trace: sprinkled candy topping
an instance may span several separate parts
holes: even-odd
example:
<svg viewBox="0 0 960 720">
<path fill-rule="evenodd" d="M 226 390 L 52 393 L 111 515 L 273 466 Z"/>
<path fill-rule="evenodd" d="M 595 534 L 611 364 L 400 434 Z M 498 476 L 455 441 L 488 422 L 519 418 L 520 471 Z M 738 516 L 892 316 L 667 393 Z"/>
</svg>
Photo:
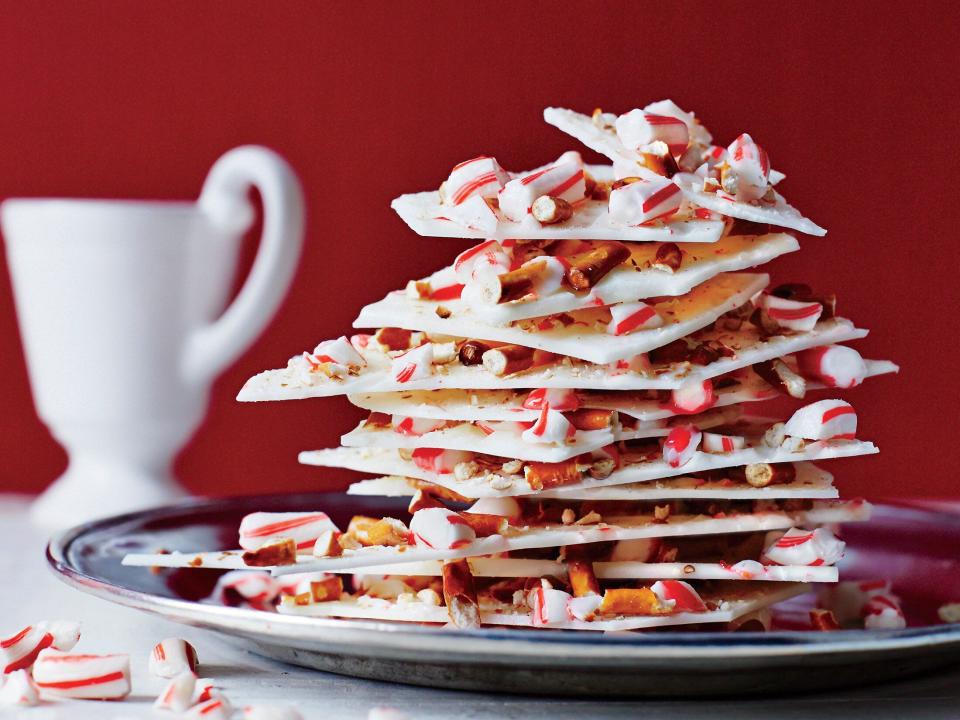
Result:
<svg viewBox="0 0 960 720">
<path fill-rule="evenodd" d="M 476 533 L 459 514 L 445 508 L 425 508 L 415 512 L 410 524 L 410 529 L 419 545 L 437 549 L 455 549 L 471 543 L 476 537 Z"/>
<path fill-rule="evenodd" d="M 245 516 L 241 522 L 239 532 L 239 544 L 245 550 L 256 550 L 265 545 L 284 538 L 292 538 L 299 549 L 311 548 L 321 534 L 329 530 L 338 529 L 324 512 L 293 512 L 283 513 L 257 512 Z"/>
<path fill-rule="evenodd" d="M 680 187 L 669 179 L 657 176 L 648 178 L 630 178 L 620 181 L 624 183 L 610 192 L 608 209 L 611 222 L 621 225 L 632 226 L 640 225 L 658 220 L 665 220 L 678 212 L 683 201 L 683 197 Z"/>
<path fill-rule="evenodd" d="M 544 195 L 561 199 L 573 204 L 585 198 L 585 179 L 582 161 L 578 153 L 565 153 L 557 163 L 523 177 L 512 180 L 505 185 L 499 196 L 499 208 L 504 215 L 511 220 L 521 222 L 527 218 L 536 199 Z"/>
<path fill-rule="evenodd" d="M 857 426 L 857 416 L 853 407 L 847 402 L 836 399 L 828 399 L 813 403 L 797 410 L 784 425 L 786 435 L 810 440 L 851 439 L 855 437 Z"/>
<path fill-rule="evenodd" d="M 684 465 L 692 459 L 696 453 L 702 438 L 701 432 L 694 425 L 683 425 L 672 428 L 663 445 L 663 457 L 670 467 L 676 468 Z"/>
<path fill-rule="evenodd" d="M 840 345 L 830 345 L 800 351 L 796 355 L 799 373 L 807 378 L 818 380 L 828 387 L 845 389 L 857 386 L 866 378 L 867 368 L 862 357 L 855 349 Z"/>
<path fill-rule="evenodd" d="M 766 547 L 763 553 L 763 560 L 780 565 L 828 566 L 833 565 L 843 557 L 845 544 L 824 527 L 809 531 L 796 528 L 791 528 Z"/>
<path fill-rule="evenodd" d="M 644 330 L 653 329 L 663 326 L 664 321 L 654 307 L 641 301 L 615 304 L 610 306 L 611 320 L 607 327 L 607 333 L 615 336 L 624 335 L 637 330 Z"/>
<path fill-rule="evenodd" d="M 494 157 L 480 156 L 455 165 L 443 186 L 443 202 L 447 205 L 460 205 L 469 198 L 473 197 L 488 198 L 495 198 L 504 185 L 509 181 L 509 176 L 498 163 Z"/>
<path fill-rule="evenodd" d="M 629 149 L 641 151 L 645 146 L 658 141 L 666 144 L 672 156 L 679 157 L 684 153 L 690 141 L 687 124 L 678 117 L 653 113 L 645 110 L 635 109 L 618 117 L 615 124 L 617 134 L 623 144 Z"/>
<path fill-rule="evenodd" d="M 685 612 L 705 612 L 707 608 L 700 596 L 692 586 L 687 582 L 675 580 L 665 580 L 654 583 L 650 588 L 653 592 L 664 605 L 672 606 L 672 612 L 676 613 Z"/>
</svg>

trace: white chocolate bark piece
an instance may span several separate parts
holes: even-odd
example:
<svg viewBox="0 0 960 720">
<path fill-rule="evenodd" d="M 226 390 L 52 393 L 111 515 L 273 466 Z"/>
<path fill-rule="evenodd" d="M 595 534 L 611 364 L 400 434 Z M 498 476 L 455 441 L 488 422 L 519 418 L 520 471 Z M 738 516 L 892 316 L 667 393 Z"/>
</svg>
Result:
<svg viewBox="0 0 960 720">
<path fill-rule="evenodd" d="M 340 557 L 320 558 L 299 554 L 296 564 L 272 568 L 273 574 L 280 576 L 305 572 L 321 571 L 340 572 L 396 563 L 408 563 L 477 557 L 524 549 L 557 547 L 607 541 L 785 530 L 795 526 L 864 521 L 870 518 L 871 505 L 863 500 L 841 502 L 815 502 L 810 509 L 793 511 L 775 510 L 745 513 L 720 517 L 675 515 L 666 523 L 649 516 L 621 516 L 594 524 L 574 525 L 550 524 L 512 528 L 505 534 L 483 537 L 451 549 L 422 546 L 373 546 L 344 550 Z M 240 550 L 198 553 L 130 554 L 124 557 L 123 564 L 130 566 L 182 567 L 232 569 L 243 568 Z"/>
<path fill-rule="evenodd" d="M 790 582 L 838 582 L 838 572 L 835 566 L 781 565 L 763 565 L 756 561 L 747 559 L 737 562 L 724 563 L 708 562 L 679 562 L 599 561 L 592 564 L 597 579 L 661 579 Z M 187 569 L 200 567 L 208 569 L 249 570 L 243 561 L 239 550 L 211 552 L 127 555 L 123 561 L 123 565 L 137 567 L 155 567 Z M 474 577 L 507 578 L 554 576 L 563 578 L 567 572 L 565 562 L 539 559 L 486 558 L 467 558 Z M 343 574 L 437 577 L 442 574 L 442 560 L 428 560 L 415 562 L 402 562 L 337 571 Z M 298 562 L 312 562 L 312 556 L 300 555 Z M 271 568 L 257 568 L 262 572 Z"/>
<path fill-rule="evenodd" d="M 483 428 L 467 422 L 418 435 L 400 433 L 389 427 L 366 425 L 362 422 L 358 427 L 341 437 L 343 447 L 368 448 L 431 448 L 470 451 L 525 460 L 544 462 L 558 462 L 599 449 L 618 441 L 644 438 L 665 437 L 671 430 L 666 420 L 654 420 L 629 429 L 618 425 L 599 430 L 577 430 L 568 441 L 561 443 L 533 443 L 526 440 L 517 423 L 510 422 Z M 709 411 L 688 419 L 704 429 L 734 422 L 739 414 L 738 408 L 730 407 L 722 410 Z"/>
<path fill-rule="evenodd" d="M 593 500 L 654 501 L 668 499 L 711 499 L 744 500 L 793 498 L 816 499 L 836 499 L 839 491 L 833 486 L 833 475 L 809 462 L 794 463 L 796 478 L 792 482 L 774 484 L 758 488 L 745 483 L 732 484 L 726 480 L 706 480 L 684 476 L 661 480 L 568 491 L 561 489 L 542 491 L 535 497 L 568 500 Z M 347 492 L 353 495 L 399 497 L 413 496 L 417 490 L 406 477 L 392 475 L 359 481 L 350 485 Z"/>
<path fill-rule="evenodd" d="M 716 605 L 718 609 L 701 612 L 683 612 L 664 615 L 639 615 L 589 621 L 572 619 L 550 624 L 549 628 L 560 629 L 616 632 L 699 623 L 724 623 L 810 590 L 807 584 L 798 584 L 725 588 L 718 594 L 707 595 L 705 599 Z M 306 606 L 284 605 L 279 609 L 280 613 L 313 617 L 331 617 L 445 624 L 450 620 L 446 608 L 421 602 L 404 603 L 366 596 L 345 600 L 312 604 Z M 531 611 L 518 610 L 484 597 L 480 602 L 480 617 L 482 625 L 496 625 L 516 627 L 535 627 Z"/>
<path fill-rule="evenodd" d="M 733 272 L 759 266 L 782 255 L 799 249 L 799 243 L 791 236 L 781 232 L 758 236 L 741 235 L 727 236 L 713 244 L 691 243 L 682 246 L 682 265 L 672 272 L 654 266 L 656 254 L 661 245 L 653 243 L 632 244 L 630 259 L 616 267 L 588 291 L 576 292 L 565 285 L 550 294 L 495 304 L 486 302 L 470 302 L 466 295 L 462 298 L 420 299 L 416 301 L 434 312 L 440 307 L 450 310 L 453 315 L 461 315 L 467 307 L 479 320 L 492 325 L 506 325 L 515 321 L 603 305 L 640 300 L 652 297 L 677 296 L 690 292 L 693 288 L 722 272 Z M 434 288 L 450 288 L 461 282 L 452 267 L 447 267 L 422 280 Z"/>
<path fill-rule="evenodd" d="M 747 203 L 733 199 L 729 200 L 716 193 L 707 193 L 702 190 L 703 178 L 692 173 L 680 173 L 673 177 L 688 200 L 705 209 L 730 217 L 795 229 L 808 234 L 818 236 L 826 235 L 826 231 L 802 215 L 785 201 L 783 197 L 774 191 L 775 204 L 770 205 Z M 642 175 L 647 171 L 638 164 L 641 159 L 640 155 L 622 144 L 615 131 L 597 127 L 589 116 L 561 108 L 547 108 L 544 112 L 544 119 L 550 124 L 575 138 L 591 149 L 601 153 L 613 161 L 637 169 L 633 174 Z M 771 184 L 783 175 L 771 169 Z"/>
<path fill-rule="evenodd" d="M 567 359 L 557 363 L 502 377 L 495 376 L 480 366 L 464 366 L 454 362 L 426 378 L 403 383 L 397 382 L 391 374 L 389 357 L 369 345 L 362 353 L 367 364 L 358 374 L 343 379 L 329 378 L 318 373 L 305 380 L 302 373 L 289 367 L 261 372 L 247 381 L 238 396 L 238 400 L 250 402 L 301 399 L 345 394 L 446 389 L 558 388 L 617 390 L 671 389 L 679 387 L 686 381 L 712 378 L 760 362 L 776 358 L 808 348 L 855 340 L 866 336 L 869 331 L 855 327 L 848 319 L 836 318 L 819 322 L 813 331 L 762 338 L 759 333 L 745 326 L 736 331 L 715 329 L 698 333 L 700 340 L 718 340 L 734 350 L 735 356 L 721 359 L 704 366 L 694 366 L 684 363 L 655 367 L 648 373 Z"/>
<path fill-rule="evenodd" d="M 402 291 L 393 292 L 381 301 L 364 307 L 353 325 L 358 328 L 397 327 L 442 335 L 479 338 L 492 341 L 522 345 L 597 363 L 610 363 L 658 348 L 713 323 L 720 316 L 744 304 L 767 285 L 770 276 L 763 274 L 729 273 L 719 275 L 699 285 L 687 294 L 674 298 L 665 298 L 653 306 L 663 320 L 663 326 L 616 335 L 606 332 L 611 317 L 609 310 L 600 307 L 572 312 L 573 324 L 550 323 L 551 327 L 544 327 L 543 323 L 532 320 L 506 327 L 491 325 L 480 320 L 466 309 L 460 315 L 438 316 L 434 309 L 410 298 Z"/>
<path fill-rule="evenodd" d="M 524 403 L 530 391 L 517 389 L 495 390 L 452 390 L 444 390 L 354 394 L 348 396 L 351 403 L 367 410 L 389 414 L 404 414 L 416 417 L 440 420 L 496 421 L 535 421 L 539 415 L 539 410 L 525 408 Z M 620 391 L 584 390 L 576 393 L 581 408 L 614 410 L 643 422 L 673 417 L 676 413 L 669 405 L 646 397 L 643 391 Z M 748 368 L 737 372 L 737 384 L 715 390 L 716 399 L 715 408 L 770 399 L 783 396 Z M 898 372 L 900 367 L 889 361 L 865 360 L 866 378 Z M 807 383 L 807 391 L 826 389 L 822 383 L 811 381 Z M 794 362 L 791 355 L 783 359 L 793 368 Z"/>
<path fill-rule="evenodd" d="M 342 568 L 358 568 L 400 562 L 414 562 L 426 560 L 446 560 L 496 554 L 513 550 L 565 546 L 607 541 L 660 537 L 675 537 L 789 529 L 795 526 L 864 521 L 870 518 L 871 506 L 862 499 L 845 502 L 815 502 L 811 509 L 794 511 L 763 511 L 715 518 L 707 516 L 672 516 L 667 524 L 649 516 L 622 516 L 592 525 L 546 525 L 522 528 L 511 528 L 506 534 L 477 538 L 473 542 L 449 549 L 409 546 L 392 547 L 374 546 L 344 551 L 343 556 L 332 558 L 310 558 L 305 562 L 274 569 L 275 576 L 305 571 L 324 571 L 337 572 Z"/>
<path fill-rule="evenodd" d="M 747 448 L 729 453 L 715 454 L 698 451 L 689 462 L 680 467 L 672 468 L 661 458 L 645 461 L 628 461 L 605 478 L 593 478 L 586 475 L 578 481 L 548 490 L 569 492 L 683 476 L 693 473 L 761 463 L 790 463 L 874 454 L 880 451 L 872 443 L 855 440 L 831 440 L 812 443 L 795 452 L 784 448 L 773 449 L 765 446 L 756 438 L 751 438 Z M 504 496 L 536 495 L 540 493 L 521 475 L 479 475 L 458 481 L 454 473 L 439 474 L 422 469 L 415 462 L 404 460 L 396 450 L 371 448 L 334 448 L 300 453 L 299 461 L 304 464 L 325 467 L 341 467 L 372 474 L 396 475 L 415 478 L 438 484 L 469 498 Z"/>
<path fill-rule="evenodd" d="M 430 191 L 403 195 L 392 201 L 391 207 L 411 229 L 421 236 L 504 240 L 511 239 L 541 239 L 545 240 L 570 239 L 614 240 L 628 242 L 644 242 L 711 243 L 720 239 L 726 226 L 722 219 L 701 219 L 687 215 L 676 216 L 669 222 L 660 222 L 637 226 L 618 225 L 609 219 L 606 200 L 585 199 L 576 204 L 574 214 L 569 220 L 551 225 L 542 225 L 531 216 L 522 222 L 511 221 L 501 213 L 490 210 L 491 222 L 480 225 L 455 217 L 451 218 L 451 208 L 442 204 L 437 192 Z M 610 175 L 608 168 L 588 166 L 587 171 L 596 175 Z"/>
</svg>

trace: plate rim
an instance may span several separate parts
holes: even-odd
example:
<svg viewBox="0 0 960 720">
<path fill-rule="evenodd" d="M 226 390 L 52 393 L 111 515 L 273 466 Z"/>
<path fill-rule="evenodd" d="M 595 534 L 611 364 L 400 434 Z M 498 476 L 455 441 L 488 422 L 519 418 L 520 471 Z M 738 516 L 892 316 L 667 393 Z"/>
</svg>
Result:
<svg viewBox="0 0 960 720">
<path fill-rule="evenodd" d="M 415 652 L 418 659 L 458 657 L 458 661 L 478 664 L 511 663 L 522 657 L 525 661 L 548 665 L 564 664 L 582 666 L 583 659 L 600 662 L 739 659 L 776 658 L 794 660 L 799 656 L 894 652 L 960 646 L 960 623 L 880 631 L 846 630 L 822 633 L 800 631 L 746 632 L 691 632 L 611 634 L 555 630 L 549 632 L 499 628 L 464 630 L 419 625 L 407 626 L 379 621 L 305 617 L 271 614 L 266 624 L 263 611 L 211 605 L 136 590 L 90 575 L 73 566 L 68 560 L 70 546 L 86 534 L 138 522 L 241 507 L 283 499 L 294 503 L 300 497 L 314 501 L 327 495 L 343 498 L 341 492 L 320 492 L 188 499 L 180 502 L 87 522 L 53 535 L 46 548 L 46 560 L 57 578 L 68 585 L 106 601 L 164 617 L 170 620 L 223 633 L 290 645 L 320 642 L 344 654 L 361 655 L 365 647 Z M 916 513 L 925 522 L 936 521 L 960 527 L 960 515 L 887 501 L 875 504 L 875 512 Z M 425 650 L 424 638 L 438 640 Z"/>
</svg>

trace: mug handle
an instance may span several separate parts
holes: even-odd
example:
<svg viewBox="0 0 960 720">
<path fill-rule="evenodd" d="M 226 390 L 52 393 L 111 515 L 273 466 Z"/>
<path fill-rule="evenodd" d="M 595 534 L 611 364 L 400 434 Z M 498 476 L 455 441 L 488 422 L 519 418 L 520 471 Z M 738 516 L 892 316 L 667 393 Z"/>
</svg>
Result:
<svg viewBox="0 0 960 720">
<path fill-rule="evenodd" d="M 209 380 L 240 355 L 264 328 L 280 304 L 293 277 L 302 246 L 304 231 L 304 198 L 301 186 L 293 170 L 281 156 L 266 148 L 258 146 L 242 146 L 226 152 L 213 166 L 206 179 L 198 202 L 200 209 L 216 227 L 239 233 L 249 227 L 254 213 L 246 194 L 255 186 L 262 196 L 263 214 L 263 229 L 257 254 L 247 279 L 234 301 L 215 322 L 194 331 L 187 339 L 183 361 L 184 375 L 188 381 L 199 383 Z"/>
</svg>

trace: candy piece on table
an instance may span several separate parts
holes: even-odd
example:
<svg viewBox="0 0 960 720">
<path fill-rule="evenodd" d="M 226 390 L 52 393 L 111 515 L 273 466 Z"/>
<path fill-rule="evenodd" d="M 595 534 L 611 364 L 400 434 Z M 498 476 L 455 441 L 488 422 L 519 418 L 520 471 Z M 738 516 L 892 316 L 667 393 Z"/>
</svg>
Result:
<svg viewBox="0 0 960 720">
<path fill-rule="evenodd" d="M 607 333 L 616 336 L 624 335 L 637 330 L 644 330 L 657 328 L 663 325 L 664 321 L 655 308 L 641 301 L 616 304 L 610 307 L 611 320 L 607 327 Z"/>
<path fill-rule="evenodd" d="M 687 124 L 678 117 L 658 114 L 644 110 L 635 109 L 618 117 L 615 123 L 616 133 L 623 144 L 629 149 L 642 152 L 645 146 L 658 141 L 665 143 L 673 156 L 678 157 L 684 153 L 690 141 Z"/>
<path fill-rule="evenodd" d="M 545 405 L 542 410 L 539 417 L 535 423 L 521 434 L 522 441 L 533 444 L 564 444 L 575 436 L 576 429 L 563 414 Z"/>
<path fill-rule="evenodd" d="M 568 611 L 568 603 L 573 599 L 571 594 L 551 587 L 546 581 L 541 581 L 541 585 L 529 591 L 526 601 L 531 609 L 532 622 L 534 626 L 548 626 L 552 624 L 567 622 L 570 618 Z"/>
<path fill-rule="evenodd" d="M 0 688 L 0 706 L 8 705 L 33 706 L 39 704 L 39 695 L 38 690 L 29 672 L 22 669 L 11 672 L 7 675 Z"/>
<path fill-rule="evenodd" d="M 182 713 L 189 709 L 194 703 L 194 696 L 198 677 L 189 669 L 170 678 L 168 682 L 158 696 L 152 707 L 161 710 L 167 710 L 177 713 Z"/>
<path fill-rule="evenodd" d="M 720 454 L 732 452 L 746 448 L 746 445 L 744 436 L 729 435 L 705 432 L 703 432 L 702 446 L 703 452 Z"/>
<path fill-rule="evenodd" d="M 495 198 L 504 185 L 509 181 L 509 175 L 494 158 L 486 156 L 481 156 L 456 164 L 442 187 L 442 200 L 445 205 L 460 205 L 470 197 Z"/>
<path fill-rule="evenodd" d="M 586 187 L 582 161 L 577 153 L 565 153 L 557 163 L 525 176 L 512 180 L 506 184 L 499 194 L 499 207 L 502 213 L 511 220 L 518 222 L 524 221 L 530 214 L 533 203 L 541 196 L 557 197 L 573 204 L 585 198 Z"/>
<path fill-rule="evenodd" d="M 411 720 L 410 716 L 393 707 L 379 706 L 370 709 L 366 720 Z"/>
<path fill-rule="evenodd" d="M 668 405 L 676 414 L 694 414 L 702 412 L 716 404 L 717 399 L 713 386 L 712 380 L 702 380 L 693 379 L 683 383 L 679 388 L 673 390 Z"/>
<path fill-rule="evenodd" d="M 758 306 L 762 308 L 768 317 L 780 327 L 797 332 L 807 332 L 814 329 L 823 311 L 823 306 L 818 302 L 805 302 L 778 297 L 764 292 L 757 301 Z"/>
<path fill-rule="evenodd" d="M 288 705 L 284 706 L 274 705 L 256 705 L 243 708 L 242 720 L 303 720 L 303 716 L 293 707 Z"/>
<path fill-rule="evenodd" d="M 817 380 L 831 388 L 852 388 L 862 383 L 867 374 L 867 367 L 862 357 L 855 349 L 840 345 L 829 345 L 800 351 L 795 355 L 800 374 L 807 378 Z"/>
<path fill-rule="evenodd" d="M 744 133 L 734 140 L 727 150 L 726 162 L 728 170 L 722 182 L 725 191 L 735 196 L 738 200 L 747 201 L 757 200 L 764 196 L 769 185 L 770 165 L 768 155 L 748 134 Z"/>
<path fill-rule="evenodd" d="M 575 391 L 568 389 L 550 389 L 540 388 L 531 391 L 522 403 L 522 408 L 533 410 L 540 410 L 546 405 L 555 410 L 562 412 L 576 411 L 580 406 L 579 399 Z"/>
<path fill-rule="evenodd" d="M 428 342 L 393 358 L 391 366 L 391 375 L 396 382 L 403 383 L 428 377 L 433 373 L 433 344 Z"/>
<path fill-rule="evenodd" d="M 479 499 L 468 509 L 464 512 L 498 516 L 507 518 L 512 523 L 516 523 L 521 519 L 523 512 L 522 506 L 516 498 L 510 497 L 488 497 Z"/>
<path fill-rule="evenodd" d="M 285 538 L 292 538 L 300 549 L 312 547 L 319 535 L 328 530 L 336 530 L 336 527 L 325 513 L 318 511 L 311 512 L 258 512 L 247 515 L 241 521 L 239 532 L 239 545 L 245 550 L 256 550 L 269 543 Z"/>
<path fill-rule="evenodd" d="M 610 221 L 619 225 L 636 226 L 657 220 L 666 219 L 678 212 L 683 201 L 681 189 L 669 179 L 657 176 L 649 178 L 631 177 L 618 182 L 624 183 L 610 191 L 608 212 Z"/>
<path fill-rule="evenodd" d="M 869 630 L 901 629 L 907 626 L 904 615 L 897 600 L 889 595 L 883 594 L 878 594 L 869 598 L 864 606 L 862 613 L 864 621 L 864 627 Z"/>
<path fill-rule="evenodd" d="M 38 624 L 54 638 L 50 647 L 58 650 L 67 652 L 73 649 L 79 641 L 81 636 L 81 623 L 76 621 L 62 620 L 57 620 L 53 621 L 44 621 Z"/>
<path fill-rule="evenodd" d="M 692 586 L 687 582 L 675 580 L 662 580 L 654 583 L 650 588 L 662 604 L 672 606 L 672 612 L 705 612 L 707 608 L 700 596 Z"/>
<path fill-rule="evenodd" d="M 420 469 L 439 474 L 448 474 L 454 472 L 455 467 L 460 463 L 469 461 L 474 457 L 472 453 L 465 451 L 428 448 L 417 448 L 412 451 L 412 459 L 415 465 Z"/>
<path fill-rule="evenodd" d="M 681 425 L 671 429 L 664 442 L 663 449 L 663 457 L 669 466 L 674 468 L 683 466 L 693 458 L 702 440 L 702 434 L 694 425 Z"/>
<path fill-rule="evenodd" d="M 836 399 L 828 399 L 816 402 L 798 409 L 784 425 L 784 432 L 789 436 L 811 440 L 844 439 L 854 439 L 857 427 L 857 416 L 853 407 L 847 402 Z"/>
<path fill-rule="evenodd" d="M 11 673 L 17 670 L 28 669 L 34 662 L 41 651 L 52 646 L 55 637 L 45 629 L 43 622 L 27 627 L 8 637 L 0 640 L 0 662 L 3 668 L 3 674 Z"/>
<path fill-rule="evenodd" d="M 216 686 L 213 680 L 205 678 L 197 678 L 194 690 L 192 704 L 197 704 L 205 702 L 221 694 L 220 690 Z"/>
<path fill-rule="evenodd" d="M 42 697 L 108 700 L 122 699 L 131 693 L 129 656 L 124 654 L 101 655 L 83 654 L 71 654 L 51 649 L 45 649 L 39 654 L 33 669 L 33 677 Z"/>
<path fill-rule="evenodd" d="M 461 282 L 466 283 L 474 279 L 476 274 L 485 270 L 493 270 L 499 273 L 508 272 L 511 267 L 511 257 L 496 240 L 488 240 L 461 252 L 453 262 L 454 273 Z"/>
<path fill-rule="evenodd" d="M 459 514 L 445 508 L 425 508 L 414 513 L 410 525 L 410 530 L 414 535 L 417 544 L 436 549 L 455 549 L 473 542 L 476 538 L 476 533 Z"/>
<path fill-rule="evenodd" d="M 168 638 L 163 640 L 154 647 L 150 654 L 148 665 L 150 673 L 160 678 L 173 678 L 187 671 L 195 673 L 197 669 L 198 661 L 196 650 L 191 644 L 181 638 Z"/>
<path fill-rule="evenodd" d="M 225 696 L 220 694 L 210 699 L 192 706 L 182 717 L 198 720 L 230 720 L 233 713 L 233 709 L 230 703 Z"/>
<path fill-rule="evenodd" d="M 432 432 L 441 428 L 446 424 L 446 420 L 438 420 L 426 418 L 421 418 L 407 417 L 399 415 L 393 415 L 391 422 L 394 431 L 400 434 L 410 436 L 420 436 Z"/>
<path fill-rule="evenodd" d="M 811 531 L 798 528 L 792 528 L 777 538 L 764 549 L 762 559 L 766 562 L 779 565 L 812 566 L 832 566 L 843 557 L 845 544 L 825 528 L 817 528 Z"/>
<path fill-rule="evenodd" d="M 224 574 L 218 580 L 211 597 L 215 601 L 227 606 L 248 607 L 259 610 L 273 610 L 273 604 L 280 592 L 280 583 L 267 572 L 236 570 Z"/>
</svg>

